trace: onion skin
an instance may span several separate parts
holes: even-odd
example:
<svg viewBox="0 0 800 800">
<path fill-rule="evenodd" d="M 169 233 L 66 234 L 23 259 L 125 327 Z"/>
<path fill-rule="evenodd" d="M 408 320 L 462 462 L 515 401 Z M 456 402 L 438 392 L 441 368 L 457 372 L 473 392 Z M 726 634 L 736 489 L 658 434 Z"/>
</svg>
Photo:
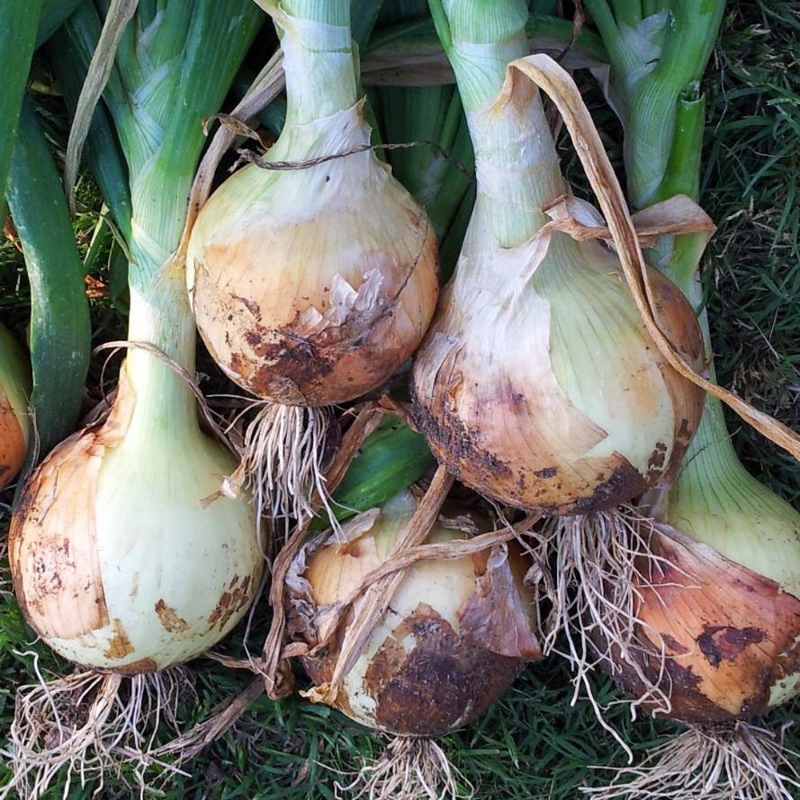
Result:
<svg viewBox="0 0 800 800">
<path fill-rule="evenodd" d="M 415 358 L 413 378 L 415 420 L 438 461 L 453 471 L 459 480 L 479 492 L 511 506 L 558 515 L 606 510 L 629 500 L 670 476 L 680 462 L 700 419 L 704 393 L 675 372 L 657 350 L 640 320 L 612 256 L 597 243 L 568 243 L 567 252 L 577 258 L 573 263 L 542 262 L 537 271 L 565 272 L 561 287 L 556 276 L 533 275 L 547 284 L 540 293 L 525 285 L 518 297 L 509 296 L 501 271 L 484 275 L 473 289 L 468 274 L 444 289 L 440 308 Z M 699 330 L 692 308 L 670 281 L 651 270 L 650 277 L 662 328 L 685 357 L 698 368 L 704 363 Z M 493 257 L 481 251 L 468 256 L 459 269 L 470 270 L 469 258 Z M 571 354 L 580 357 L 586 369 L 570 367 Z M 486 287 L 491 278 L 497 283 L 493 296 Z M 514 271 L 525 274 L 524 264 L 516 264 Z"/>
<path fill-rule="evenodd" d="M 720 555 L 706 545 L 695 542 L 678 530 L 659 523 L 651 539 L 653 555 L 665 560 L 647 562 L 650 585 L 636 586 L 641 598 L 635 613 L 639 623 L 639 638 L 651 652 L 658 651 L 659 636 L 664 640 L 666 677 L 661 682 L 671 701 L 670 717 L 689 723 L 702 724 L 752 718 L 793 697 L 800 689 L 800 599 L 782 590 L 778 584 Z M 620 662 L 619 686 L 631 696 L 638 697 L 643 690 L 630 667 Z M 641 665 L 648 677 L 657 680 L 660 659 L 642 655 Z"/>
<path fill-rule="evenodd" d="M 521 558 L 502 547 L 473 556 L 439 562 L 425 561 L 410 568 L 382 621 L 378 623 L 361 656 L 338 688 L 333 705 L 348 716 L 364 725 L 398 735 L 434 737 L 456 729 L 478 717 L 506 690 L 528 661 L 542 657 L 531 628 L 532 600 L 521 582 L 525 569 Z M 301 554 L 296 579 L 290 583 L 289 604 L 290 630 L 312 648 L 302 663 L 316 685 L 330 682 L 340 647 L 340 630 L 326 645 L 319 647 L 327 613 L 351 592 L 361 579 L 384 560 L 370 530 L 342 544 L 329 543 L 312 554 Z M 460 538 L 460 533 L 437 526 L 428 541 Z"/>
<path fill-rule="evenodd" d="M 411 355 L 427 329 L 438 299 L 438 256 L 435 233 L 424 212 L 370 150 L 302 169 L 274 172 L 250 164 L 225 182 L 204 206 L 193 229 L 187 260 L 190 292 L 199 330 L 212 356 L 232 380 L 259 397 L 287 405 L 319 406 L 352 400 L 381 386 Z M 279 159 L 301 152 L 304 158 L 346 152 L 370 140 L 360 105 L 303 127 L 296 135 L 304 144 L 296 144 L 294 129 L 288 128 L 268 156 Z"/>
<path fill-rule="evenodd" d="M 15 410 L 10 403 L 4 393 L 0 389 L 0 488 L 5 487 L 16 477 L 23 465 L 27 454 L 28 442 L 27 430 L 23 427 Z"/>
<path fill-rule="evenodd" d="M 28 398 L 31 387 L 30 369 L 27 357 L 5 326 L 0 325 L 0 488 L 7 486 L 19 473 L 26 459 L 30 437 L 30 416 L 28 410 Z"/>
<path fill-rule="evenodd" d="M 128 451 L 125 436 L 136 399 L 123 374 L 112 413 L 100 427 L 84 429 L 66 440 L 45 459 L 25 485 L 12 520 L 9 535 L 9 559 L 16 595 L 26 619 L 51 648 L 80 666 L 129 674 L 160 670 L 199 655 L 223 637 L 245 613 L 254 596 L 264 566 L 250 503 L 214 495 L 225 473 L 236 465 L 227 453 L 197 430 L 195 440 L 182 440 L 184 451 L 148 444 Z"/>
</svg>

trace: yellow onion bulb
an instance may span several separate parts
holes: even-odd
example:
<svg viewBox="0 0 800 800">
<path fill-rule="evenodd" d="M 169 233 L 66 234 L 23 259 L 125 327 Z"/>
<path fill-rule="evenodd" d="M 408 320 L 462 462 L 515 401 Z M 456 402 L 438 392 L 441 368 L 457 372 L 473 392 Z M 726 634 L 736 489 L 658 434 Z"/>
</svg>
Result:
<svg viewBox="0 0 800 800">
<path fill-rule="evenodd" d="M 416 420 L 438 460 L 454 471 L 460 481 L 487 496 L 516 507 L 556 514 L 579 514 L 611 508 L 636 496 L 665 478 L 680 461 L 701 417 L 703 393 L 672 369 L 649 336 L 623 278 L 616 255 L 598 242 L 576 242 L 559 233 L 554 233 L 541 262 L 541 242 L 533 240 L 515 248 L 502 248 L 482 229 L 479 205 L 465 242 L 455 279 L 444 291 L 437 316 L 415 358 L 413 381 Z M 700 334 L 691 306 L 672 283 L 652 270 L 650 277 L 661 327 L 688 361 L 699 368 L 703 361 Z"/>
<path fill-rule="evenodd" d="M 655 679 L 663 651 L 666 679 L 661 682 L 672 706 L 672 715 L 687 722 L 723 721 L 760 715 L 800 693 L 800 516 L 789 504 L 749 474 L 737 458 L 728 434 L 720 401 L 708 397 L 700 426 L 678 475 L 671 485 L 644 498 L 659 521 L 650 542 L 654 558 L 635 575 L 636 617 L 640 622 L 637 634 L 645 648 L 637 648 L 644 673 Z M 636 697 L 642 693 L 640 682 L 627 665 L 619 664 L 623 685 Z"/>
<path fill-rule="evenodd" d="M 502 545 L 478 554 L 454 559 L 420 561 L 408 569 L 385 614 L 376 625 L 361 655 L 336 688 L 333 705 L 351 718 L 367 726 L 399 735 L 433 737 L 461 727 L 483 713 L 510 685 L 527 661 L 542 656 L 534 631 L 532 596 L 522 583 L 526 564 L 510 545 Z M 343 535 L 325 534 L 310 542 L 295 560 L 287 583 L 290 630 L 312 649 L 302 662 L 316 685 L 330 682 L 341 644 L 341 630 L 316 651 L 332 609 L 357 589 L 364 577 L 384 563 L 397 536 L 410 519 L 416 505 L 408 493 L 402 493 L 379 509 L 373 509 L 346 526 Z M 453 541 L 464 538 L 465 532 L 440 522 L 430 532 L 428 543 Z"/>
<path fill-rule="evenodd" d="M 30 435 L 30 417 L 27 404 L 31 381 L 29 365 L 23 352 L 6 328 L 0 324 L 0 488 L 4 487 L 16 477 L 23 465 L 27 454 Z"/>
<path fill-rule="evenodd" d="M 800 600 L 776 581 L 729 559 L 673 527 L 659 523 L 650 541 L 654 559 L 649 559 L 637 581 L 637 632 L 641 673 L 650 681 L 659 683 L 670 703 L 669 716 L 688 723 L 707 724 L 757 717 L 800 693 Z M 619 672 L 618 683 L 630 696 L 640 697 L 646 689 L 633 666 L 622 661 L 614 665 Z"/>
<path fill-rule="evenodd" d="M 213 357 L 232 380 L 259 397 L 286 405 L 320 406 L 352 400 L 382 385 L 410 356 L 426 331 L 438 298 L 438 257 L 434 231 L 424 212 L 368 147 L 370 134 L 360 104 L 322 119 L 286 129 L 267 157 L 269 161 L 301 158 L 307 161 L 336 154 L 351 153 L 316 165 L 275 171 L 251 164 L 232 176 L 212 196 L 196 220 L 188 250 L 188 282 L 198 328 Z"/>
<path fill-rule="evenodd" d="M 129 434 L 135 396 L 123 375 L 111 415 L 101 426 L 78 432 L 56 448 L 31 476 L 20 496 L 9 532 L 9 557 L 16 596 L 28 622 L 51 648 L 77 665 L 131 675 L 159 670 L 200 655 L 224 636 L 244 615 L 256 592 L 263 568 L 263 556 L 257 540 L 255 514 L 249 502 L 220 495 L 219 486 L 236 464 L 227 452 L 193 425 L 176 424 L 148 439 Z"/>
</svg>

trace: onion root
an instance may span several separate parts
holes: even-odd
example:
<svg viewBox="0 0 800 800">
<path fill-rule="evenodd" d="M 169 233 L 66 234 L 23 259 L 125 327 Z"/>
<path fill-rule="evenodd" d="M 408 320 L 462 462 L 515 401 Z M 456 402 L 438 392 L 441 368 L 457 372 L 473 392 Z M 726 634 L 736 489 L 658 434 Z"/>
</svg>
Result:
<svg viewBox="0 0 800 800">
<path fill-rule="evenodd" d="M 793 800 L 797 795 L 791 790 L 800 788 L 800 775 L 790 760 L 800 756 L 786 749 L 773 732 L 738 720 L 732 725 L 703 728 L 694 726 L 665 744 L 652 750 L 639 766 L 619 769 L 612 782 L 607 787 L 593 788 L 582 787 L 581 791 L 595 800 L 639 800 L 646 798 L 665 800 L 758 800 L 765 797 L 774 800 Z"/>
<path fill-rule="evenodd" d="M 33 663 L 38 682 L 18 688 L 14 716 L 9 734 L 10 748 L 1 755 L 9 764 L 12 774 L 10 782 L 0 790 L 0 798 L 15 797 L 21 800 L 34 800 L 43 794 L 62 770 L 65 774 L 64 797 L 75 778 L 84 786 L 91 780 L 102 784 L 105 774 L 113 774 L 127 782 L 130 774 L 140 791 L 144 791 L 146 770 L 157 765 L 163 779 L 178 771 L 176 767 L 155 757 L 156 745 L 155 736 L 162 722 L 177 730 L 177 703 L 191 685 L 186 669 L 175 667 L 154 673 L 129 676 L 85 670 L 48 682 L 42 674 L 35 658 Z M 132 767 L 123 774 L 120 766 Z"/>
</svg>

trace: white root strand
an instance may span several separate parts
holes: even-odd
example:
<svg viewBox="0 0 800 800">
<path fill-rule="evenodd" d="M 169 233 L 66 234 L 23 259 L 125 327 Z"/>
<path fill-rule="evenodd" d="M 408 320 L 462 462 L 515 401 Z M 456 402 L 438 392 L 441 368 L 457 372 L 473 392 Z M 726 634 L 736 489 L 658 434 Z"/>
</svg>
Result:
<svg viewBox="0 0 800 800">
<path fill-rule="evenodd" d="M 642 623 L 635 615 L 642 587 L 651 585 L 647 575 L 659 570 L 660 559 L 650 551 L 651 522 L 626 505 L 611 510 L 582 515 L 552 517 L 525 542 L 535 564 L 526 579 L 536 592 L 536 607 L 540 609 L 542 599 L 550 603 L 550 611 L 538 624 L 543 633 L 543 654 L 555 653 L 567 659 L 574 673 L 572 706 L 584 690 L 600 724 L 617 740 L 632 761 L 632 753 L 617 731 L 605 721 L 602 707 L 595 699 L 589 677 L 592 671 L 602 667 L 613 676 L 619 674 L 622 662 L 635 671 L 638 680 L 645 690 L 640 698 L 630 702 L 632 717 L 636 716 L 637 707 L 645 702 L 660 712 L 669 713 L 670 707 L 665 647 L 643 642 L 640 633 Z M 641 665 L 644 649 L 651 664 L 659 665 L 656 681 L 646 675 Z M 567 646 L 563 651 L 558 646 L 560 636 Z M 655 642 L 662 641 L 656 631 L 652 632 Z"/>
<path fill-rule="evenodd" d="M 284 520 L 287 536 L 293 521 L 307 520 L 315 513 L 314 498 L 318 497 L 333 526 L 338 529 L 324 475 L 327 421 L 326 412 L 321 408 L 298 406 L 287 406 L 257 399 L 249 408 L 258 408 L 257 413 L 246 429 L 240 467 L 227 481 L 235 493 L 242 484 L 250 489 L 259 520 L 264 516 L 276 521 Z"/>
</svg>

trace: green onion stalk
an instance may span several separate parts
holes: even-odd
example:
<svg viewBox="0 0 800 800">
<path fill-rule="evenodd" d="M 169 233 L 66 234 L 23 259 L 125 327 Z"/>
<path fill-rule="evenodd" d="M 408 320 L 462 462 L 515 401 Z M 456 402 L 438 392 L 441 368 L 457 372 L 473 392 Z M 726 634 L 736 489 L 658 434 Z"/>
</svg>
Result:
<svg viewBox="0 0 800 800">
<path fill-rule="evenodd" d="M 414 360 L 413 387 L 416 420 L 436 457 L 466 485 L 504 505 L 536 512 L 545 518 L 530 540 L 542 572 L 530 576 L 542 594 L 549 591 L 552 609 L 543 622 L 544 650 L 555 651 L 558 632 L 568 633 L 566 654 L 576 668 L 576 686 L 589 688 L 587 676 L 595 656 L 588 640 L 593 631 L 602 631 L 612 649 L 633 663 L 633 580 L 638 554 L 648 554 L 647 537 L 638 532 L 636 512 L 624 506 L 673 471 L 695 431 L 703 396 L 668 366 L 645 328 L 614 253 L 596 240 L 578 241 L 553 227 L 545 210 L 569 193 L 537 90 L 519 74 L 506 70 L 508 63 L 527 55 L 525 2 L 488 3 L 476 1 L 430 3 L 441 41 L 453 65 L 475 150 L 478 195 L 453 279 L 444 290 L 436 317 Z M 669 282 L 652 272 L 650 279 L 679 350 L 696 364 L 702 351 L 692 309 Z M 618 596 L 598 602 L 608 584 L 617 588 Z"/>
<path fill-rule="evenodd" d="M 28 4 L 10 4 L 2 10 L 2 23 L 0 27 L 0 66 L 6 85 L 0 100 L 0 172 L 0 223 L 4 223 L 8 212 L 5 197 L 5 190 L 21 106 L 29 74 L 43 2 L 43 0 L 33 0 Z"/>
<path fill-rule="evenodd" d="M 311 495 L 326 497 L 323 472 L 331 406 L 348 403 L 380 388 L 402 367 L 424 335 L 438 296 L 436 236 L 426 214 L 373 152 L 361 94 L 347 0 L 259 1 L 276 25 L 281 42 L 287 94 L 286 123 L 276 143 L 264 156 L 235 173 L 216 190 L 199 214 L 190 239 L 187 258 L 189 290 L 200 333 L 215 360 L 232 380 L 254 395 L 257 412 L 247 429 L 242 465 L 230 484 L 252 486 L 257 505 L 278 519 L 307 519 L 312 512 Z"/>
<path fill-rule="evenodd" d="M 43 4 L 37 0 L 29 4 L 13 4 L 2 10 L 0 26 L 0 60 L 5 86 L 0 103 L 0 217 L 4 218 L 9 209 L 24 257 L 31 298 L 30 319 L 27 334 L 27 353 L 7 342 L 4 347 L 4 414 L 2 485 L 29 469 L 45 453 L 74 429 L 80 409 L 82 393 L 89 362 L 90 326 L 82 269 L 65 200 L 53 159 L 30 99 L 25 96 L 34 50 L 48 26 L 55 23 L 53 4 Z"/>
<path fill-rule="evenodd" d="M 71 676 L 20 690 L 11 735 L 12 782 L 1 793 L 38 798 L 62 768 L 67 780 L 97 778 L 123 761 L 132 762 L 131 775 L 143 785 L 158 720 L 175 720 L 177 696 L 185 680 L 181 665 L 212 647 L 243 617 L 255 595 L 263 573 L 263 546 L 251 502 L 227 496 L 221 486 L 236 462 L 227 447 L 200 429 L 194 383 L 196 333 L 186 294 L 183 262 L 176 254 L 186 218 L 189 192 L 203 145 L 203 120 L 217 112 L 258 26 L 257 13 L 248 2 L 201 1 L 166 4 L 141 3 L 123 30 L 115 51 L 95 52 L 97 63 L 115 59 L 103 97 L 126 161 L 131 201 L 128 340 L 118 345 L 128 349 L 108 418 L 67 438 L 34 472 L 19 495 L 10 531 L 9 554 L 16 595 L 28 622 L 47 645 L 79 667 Z M 122 4 L 83 4 L 79 14 L 95 23 L 71 28 L 73 35 L 116 22 Z"/>
<path fill-rule="evenodd" d="M 775 734 L 757 723 L 770 709 L 800 694 L 800 673 L 796 666 L 800 631 L 800 515 L 785 501 L 754 478 L 739 461 L 728 432 L 720 399 L 707 395 L 701 423 L 673 480 L 643 498 L 658 523 L 652 546 L 670 566 L 643 575 L 638 608 L 644 642 L 664 645 L 671 717 L 687 723 L 686 731 L 648 756 L 644 763 L 630 770 L 621 770 L 609 787 L 590 791 L 597 798 L 630 798 L 679 795 L 686 798 L 771 797 L 790 799 L 800 785 L 800 777 Z M 616 88 L 626 130 L 625 163 L 631 197 L 642 207 L 681 194 L 698 201 L 706 102 L 698 86 L 718 32 L 725 2 L 684 3 L 676 0 L 636 19 L 627 18 L 638 4 L 614 4 L 613 13 L 603 0 L 586 1 L 611 55 L 611 85 Z M 691 233 L 662 237 L 647 255 L 680 288 L 696 310 L 708 358 L 712 359 L 711 335 L 700 276 L 700 264 L 708 235 Z M 647 29 L 653 47 L 637 66 L 627 49 L 632 35 Z M 622 684 L 634 694 L 641 692 L 640 684 L 623 669 Z M 717 765 L 709 778 L 709 764 Z"/>
<path fill-rule="evenodd" d="M 76 245 L 72 222 L 62 185 L 45 133 L 32 103 L 27 97 L 22 106 L 6 192 L 10 210 L 22 248 L 30 291 L 30 317 L 28 332 L 31 384 L 27 399 L 28 411 L 35 434 L 30 440 L 23 476 L 44 456 L 75 430 L 81 409 L 91 350 L 91 326 L 84 280 L 84 268 Z"/>
</svg>

